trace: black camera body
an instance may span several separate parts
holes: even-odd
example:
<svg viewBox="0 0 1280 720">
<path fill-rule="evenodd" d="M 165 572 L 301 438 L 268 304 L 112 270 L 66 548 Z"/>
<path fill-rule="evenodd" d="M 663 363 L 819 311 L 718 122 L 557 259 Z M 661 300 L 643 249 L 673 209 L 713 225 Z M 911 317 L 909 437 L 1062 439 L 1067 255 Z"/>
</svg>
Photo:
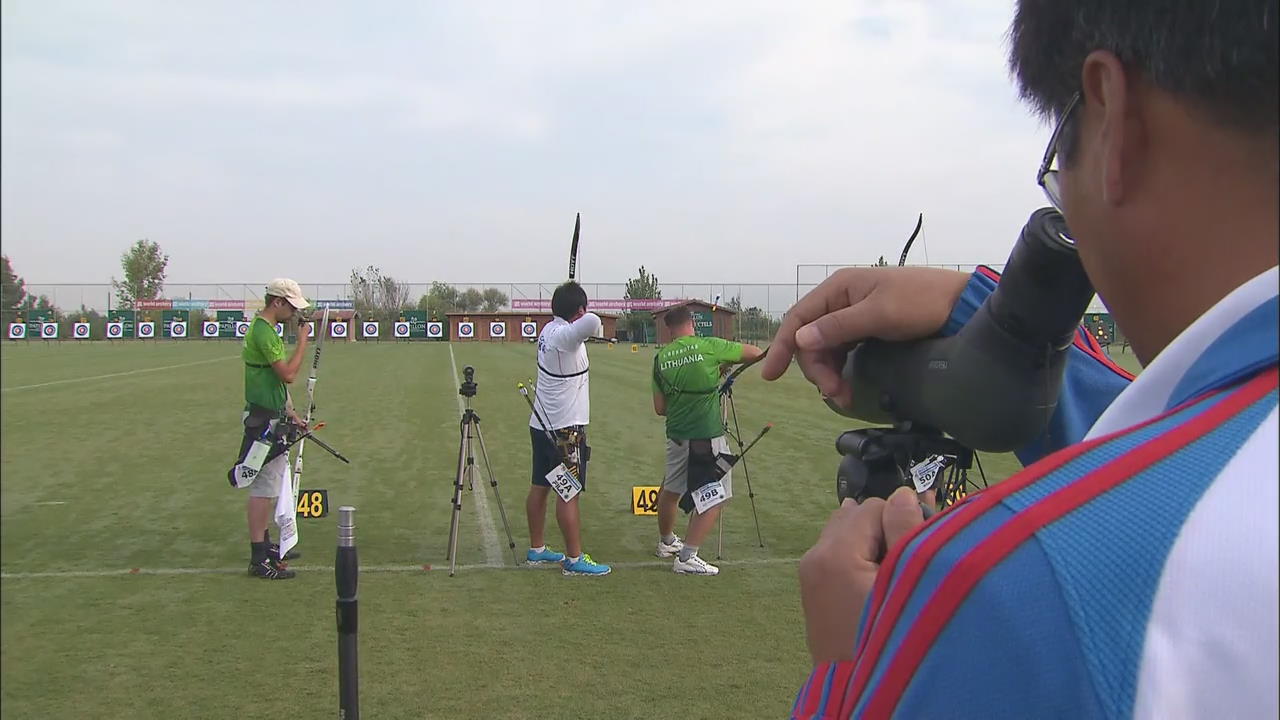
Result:
<svg viewBox="0 0 1280 720">
<path fill-rule="evenodd" d="M 474 368 L 470 366 L 466 366 L 463 371 L 464 379 L 459 389 L 459 394 L 464 397 L 469 398 L 473 398 L 477 393 L 477 385 L 474 381 Z"/>
<path fill-rule="evenodd" d="M 847 467 L 842 472 L 847 488 L 849 478 L 866 477 L 861 496 L 885 496 L 902 483 L 910 465 L 942 450 L 962 464 L 967 451 L 1009 452 L 1028 445 L 1044 432 L 1057 406 L 1068 350 L 1094 293 L 1060 213 L 1049 207 L 1036 210 L 1023 228 L 996 289 L 956 335 L 905 342 L 866 341 L 850 350 L 843 373 L 852 390 L 850 411 L 828 400 L 834 411 L 869 422 L 893 424 L 892 431 L 852 431 L 837 444 L 838 452 L 868 466 L 865 472 Z M 872 473 L 890 459 L 896 464 L 899 482 L 893 484 L 887 470 Z"/>
</svg>

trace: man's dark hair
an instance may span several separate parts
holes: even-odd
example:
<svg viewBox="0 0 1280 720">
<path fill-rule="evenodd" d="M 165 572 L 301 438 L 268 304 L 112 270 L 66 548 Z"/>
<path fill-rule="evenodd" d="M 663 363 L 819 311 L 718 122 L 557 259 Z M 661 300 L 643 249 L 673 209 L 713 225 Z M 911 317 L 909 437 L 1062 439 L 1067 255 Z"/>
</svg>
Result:
<svg viewBox="0 0 1280 720">
<path fill-rule="evenodd" d="M 568 321 L 581 309 L 585 309 L 588 304 L 588 298 L 584 289 L 577 282 L 569 281 L 557 287 L 553 294 L 551 304 L 554 315 Z"/>
<path fill-rule="evenodd" d="M 1158 0 L 1019 0 L 1012 26 L 1010 65 L 1019 83 L 1021 96 L 1032 104 L 1039 114 L 1053 118 L 1060 116 L 1073 94 L 1080 90 L 1083 61 L 1090 52 L 1102 50 L 1113 52 L 1128 70 L 1137 71 L 1150 85 L 1180 97 L 1189 107 L 1225 128 L 1274 137 L 1280 128 L 1277 23 L 1279 13 L 1277 0 L 1185 0 L 1177 3 Z M 1070 156 L 1073 133 L 1067 131 L 1064 151 Z"/>
<path fill-rule="evenodd" d="M 664 317 L 664 323 L 667 328 L 672 329 L 680 328 L 691 320 L 692 315 L 688 308 L 684 306 L 679 306 L 668 311 Z"/>
</svg>

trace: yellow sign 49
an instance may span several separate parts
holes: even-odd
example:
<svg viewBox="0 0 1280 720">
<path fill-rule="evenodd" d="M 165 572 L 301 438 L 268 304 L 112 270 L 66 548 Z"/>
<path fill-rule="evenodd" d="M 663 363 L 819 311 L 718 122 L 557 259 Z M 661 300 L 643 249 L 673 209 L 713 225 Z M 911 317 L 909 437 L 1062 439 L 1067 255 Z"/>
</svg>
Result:
<svg viewBox="0 0 1280 720">
<path fill-rule="evenodd" d="M 660 488 L 657 486 L 633 486 L 631 508 L 634 515 L 658 515 L 658 496 Z"/>
</svg>

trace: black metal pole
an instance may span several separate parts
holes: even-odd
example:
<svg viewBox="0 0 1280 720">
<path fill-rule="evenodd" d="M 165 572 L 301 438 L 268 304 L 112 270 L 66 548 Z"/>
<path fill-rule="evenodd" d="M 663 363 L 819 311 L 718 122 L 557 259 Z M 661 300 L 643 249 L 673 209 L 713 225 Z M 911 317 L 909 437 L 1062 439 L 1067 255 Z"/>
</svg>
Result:
<svg viewBox="0 0 1280 720">
<path fill-rule="evenodd" d="M 338 512 L 338 536 L 335 566 L 335 576 L 337 592 L 336 613 L 338 640 L 339 720 L 359 720 L 358 623 L 358 573 L 359 569 L 354 528 L 354 507 L 342 506 Z"/>
</svg>

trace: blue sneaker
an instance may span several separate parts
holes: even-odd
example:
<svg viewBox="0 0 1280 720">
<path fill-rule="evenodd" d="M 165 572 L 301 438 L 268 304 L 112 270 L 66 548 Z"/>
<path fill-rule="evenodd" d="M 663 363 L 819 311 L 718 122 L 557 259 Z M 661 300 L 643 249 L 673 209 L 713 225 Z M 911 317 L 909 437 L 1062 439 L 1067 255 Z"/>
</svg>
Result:
<svg viewBox="0 0 1280 720">
<path fill-rule="evenodd" d="M 594 562 L 589 555 L 584 553 L 577 561 L 570 562 L 567 558 L 562 562 L 562 571 L 565 576 L 576 575 L 601 576 L 609 574 L 611 570 L 610 566 Z"/>
<path fill-rule="evenodd" d="M 557 552 L 545 547 L 539 551 L 532 549 L 528 550 L 526 556 L 527 563 L 531 565 L 539 565 L 557 563 L 562 563 L 565 559 L 565 554 Z"/>
</svg>

